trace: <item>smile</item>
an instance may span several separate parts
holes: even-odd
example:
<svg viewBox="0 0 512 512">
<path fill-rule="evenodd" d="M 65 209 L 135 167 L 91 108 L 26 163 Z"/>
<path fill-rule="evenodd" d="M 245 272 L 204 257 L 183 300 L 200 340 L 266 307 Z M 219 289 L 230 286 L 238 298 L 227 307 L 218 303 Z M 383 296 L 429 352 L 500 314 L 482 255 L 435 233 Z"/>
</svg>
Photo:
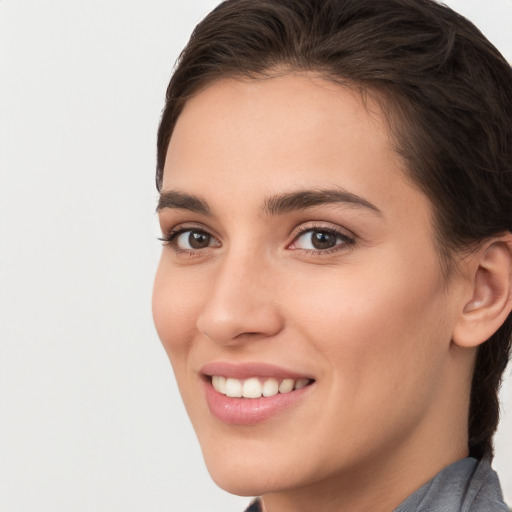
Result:
<svg viewBox="0 0 512 512">
<path fill-rule="evenodd" d="M 272 397 L 279 394 L 284 394 L 301 389 L 307 386 L 312 382 L 311 379 L 305 378 L 292 379 L 290 378 L 278 379 L 273 377 L 265 378 L 253 377 L 242 380 L 235 378 L 227 378 L 223 376 L 214 375 L 211 379 L 213 388 L 219 393 L 228 397 L 235 398 L 244 398 L 255 399 L 263 397 Z"/>
<path fill-rule="evenodd" d="M 299 407 L 314 391 L 316 379 L 312 376 L 299 371 L 264 363 L 253 362 L 249 363 L 212 362 L 203 366 L 199 371 L 203 385 L 205 399 L 210 412 L 216 419 L 226 424 L 245 426 L 255 425 L 279 417 L 289 411 Z"/>
</svg>

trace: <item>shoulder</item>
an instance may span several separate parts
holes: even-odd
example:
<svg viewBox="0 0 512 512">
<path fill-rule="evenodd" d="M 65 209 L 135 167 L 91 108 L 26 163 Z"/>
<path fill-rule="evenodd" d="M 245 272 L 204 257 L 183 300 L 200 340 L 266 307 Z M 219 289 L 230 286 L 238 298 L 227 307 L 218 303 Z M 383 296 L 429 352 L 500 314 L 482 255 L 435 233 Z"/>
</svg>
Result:
<svg viewBox="0 0 512 512">
<path fill-rule="evenodd" d="M 442 470 L 429 482 L 419 489 L 397 508 L 393 512 L 432 512 L 436 511 L 451 512 L 510 512 L 504 501 L 498 477 L 487 459 L 481 461 L 471 458 L 461 460 Z"/>
<path fill-rule="evenodd" d="M 468 508 L 463 510 L 470 512 L 511 512 L 505 503 L 502 493 L 501 487 L 498 476 L 491 466 L 489 461 L 485 459 L 478 463 L 467 490 L 466 502 L 468 503 Z"/>
</svg>

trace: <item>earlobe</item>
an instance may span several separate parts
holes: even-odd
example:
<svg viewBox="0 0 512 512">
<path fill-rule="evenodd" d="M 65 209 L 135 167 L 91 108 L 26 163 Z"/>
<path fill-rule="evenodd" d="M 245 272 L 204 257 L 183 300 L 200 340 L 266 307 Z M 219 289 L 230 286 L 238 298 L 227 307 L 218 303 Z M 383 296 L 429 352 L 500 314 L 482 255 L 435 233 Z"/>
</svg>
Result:
<svg viewBox="0 0 512 512">
<path fill-rule="evenodd" d="M 498 330 L 512 310 L 512 234 L 508 233 L 504 236 L 487 241 L 478 251 L 471 255 L 469 264 L 472 294 L 470 300 L 465 302 L 454 329 L 453 341 L 456 345 L 467 348 L 476 347 L 486 341 Z"/>
</svg>

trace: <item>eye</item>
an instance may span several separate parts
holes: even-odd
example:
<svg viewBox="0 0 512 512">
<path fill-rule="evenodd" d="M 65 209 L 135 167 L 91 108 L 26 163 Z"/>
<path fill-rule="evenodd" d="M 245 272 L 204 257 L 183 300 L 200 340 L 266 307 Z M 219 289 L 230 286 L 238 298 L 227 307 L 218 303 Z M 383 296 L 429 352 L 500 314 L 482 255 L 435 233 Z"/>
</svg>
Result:
<svg viewBox="0 0 512 512">
<path fill-rule="evenodd" d="M 321 228 L 312 228 L 303 231 L 297 236 L 289 247 L 291 249 L 296 249 L 319 252 L 328 252 L 339 247 L 351 245 L 354 243 L 354 240 L 345 234 L 333 229 Z"/>
<path fill-rule="evenodd" d="M 179 229 L 170 233 L 168 236 L 161 238 L 163 242 L 171 246 L 178 251 L 192 252 L 211 247 L 220 247 L 220 242 L 209 233 L 203 230 L 195 228 L 190 228 L 188 229 Z"/>
</svg>

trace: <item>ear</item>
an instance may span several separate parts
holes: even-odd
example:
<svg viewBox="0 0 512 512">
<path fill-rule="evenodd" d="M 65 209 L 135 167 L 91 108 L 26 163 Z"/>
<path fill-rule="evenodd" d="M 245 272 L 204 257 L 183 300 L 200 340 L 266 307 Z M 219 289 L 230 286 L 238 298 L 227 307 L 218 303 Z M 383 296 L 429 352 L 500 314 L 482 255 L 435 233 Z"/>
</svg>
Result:
<svg viewBox="0 0 512 512">
<path fill-rule="evenodd" d="M 452 339 L 456 345 L 467 348 L 476 347 L 486 341 L 498 330 L 512 310 L 512 233 L 507 233 L 506 235 L 489 240 L 477 251 L 469 256 L 468 262 L 471 296 L 470 301 L 464 301 L 462 310 L 455 325 Z"/>
</svg>

